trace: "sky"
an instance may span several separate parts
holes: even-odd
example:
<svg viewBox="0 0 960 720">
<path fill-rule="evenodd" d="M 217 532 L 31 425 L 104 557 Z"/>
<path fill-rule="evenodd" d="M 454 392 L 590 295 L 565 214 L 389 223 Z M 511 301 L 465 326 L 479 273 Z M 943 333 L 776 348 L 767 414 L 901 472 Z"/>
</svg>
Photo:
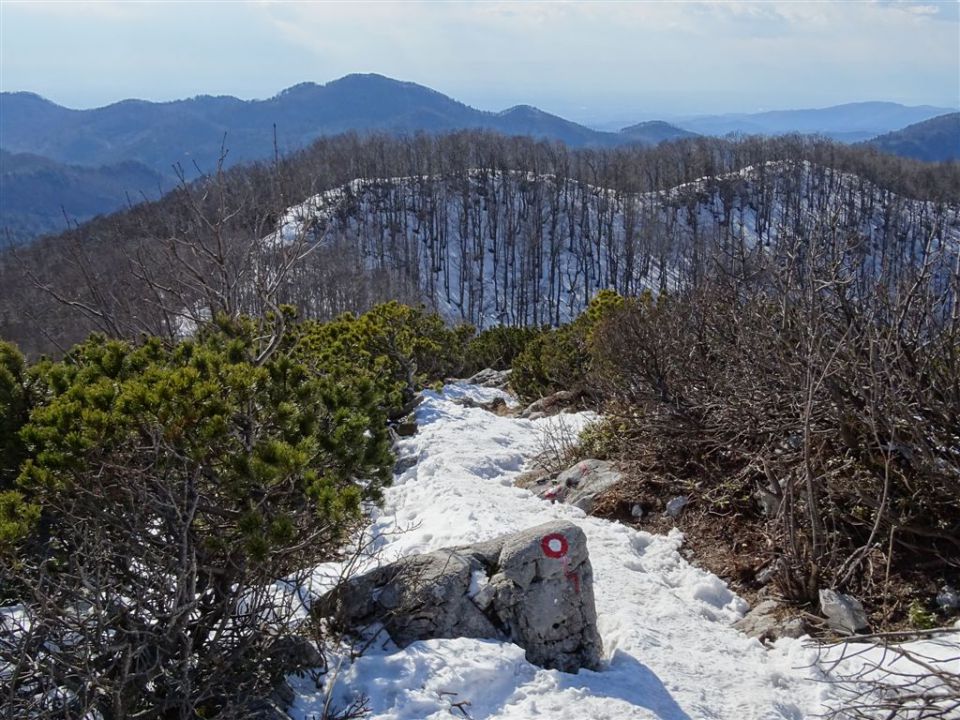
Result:
<svg viewBox="0 0 960 720">
<path fill-rule="evenodd" d="M 263 99 L 299 82 L 325 83 L 350 73 L 371 72 L 420 83 L 481 109 L 496 110 L 528 103 L 580 122 L 595 124 L 700 114 L 814 107 L 868 100 L 960 107 L 960 0 L 895 2 L 877 0 L 725 2 L 640 1 L 632 2 L 261 2 L 210 1 L 106 2 L 0 0 L 0 90 L 29 90 L 68 107 L 90 108 L 133 97 L 151 100 L 170 100 L 204 94 Z"/>
</svg>

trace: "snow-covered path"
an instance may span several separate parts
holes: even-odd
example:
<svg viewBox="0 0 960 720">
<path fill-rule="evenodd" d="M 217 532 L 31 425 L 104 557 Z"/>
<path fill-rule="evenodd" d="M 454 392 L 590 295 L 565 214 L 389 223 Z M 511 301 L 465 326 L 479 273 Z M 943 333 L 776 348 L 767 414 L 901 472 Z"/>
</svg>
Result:
<svg viewBox="0 0 960 720">
<path fill-rule="evenodd" d="M 547 504 L 511 483 L 525 462 L 538 452 L 543 431 L 557 418 L 530 422 L 456 404 L 458 396 L 487 401 L 500 392 L 452 384 L 441 394 L 429 392 L 417 412 L 420 431 L 402 444 L 401 455 L 416 455 L 420 462 L 397 478 L 372 529 L 382 538 L 384 559 L 479 541 L 555 519 L 572 520 L 584 529 L 594 570 L 597 610 L 608 666 L 600 672 L 585 671 L 572 675 L 527 664 L 522 649 L 508 643 L 465 639 L 420 641 L 402 650 L 373 648 L 341 673 L 338 684 L 369 696 L 373 717 L 387 720 L 465 717 L 453 704 L 462 702 L 470 718 L 626 720 L 632 718 L 753 720 L 802 719 L 820 713 L 832 689 L 812 666 L 815 655 L 798 641 L 782 640 L 769 650 L 730 627 L 747 608 L 717 577 L 689 565 L 679 554 L 680 533 L 658 536 L 584 515 L 577 507 Z M 319 710 L 320 697 L 301 687 L 293 714 L 308 718 Z M 589 414 L 560 416 L 570 429 L 580 428 L 592 418 Z"/>
</svg>

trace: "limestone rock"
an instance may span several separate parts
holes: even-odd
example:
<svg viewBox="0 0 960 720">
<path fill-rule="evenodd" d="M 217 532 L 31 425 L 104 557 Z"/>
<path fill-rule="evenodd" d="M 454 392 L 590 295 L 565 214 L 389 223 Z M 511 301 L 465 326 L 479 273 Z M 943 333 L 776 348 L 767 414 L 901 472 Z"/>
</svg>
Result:
<svg viewBox="0 0 960 720">
<path fill-rule="evenodd" d="M 666 511 L 667 515 L 673 518 L 679 517 L 683 510 L 689 502 L 687 496 L 676 496 L 667 502 L 666 507 Z"/>
<path fill-rule="evenodd" d="M 533 420 L 559 413 L 564 409 L 573 406 L 581 397 L 580 393 L 567 390 L 562 390 L 538 400 L 532 403 L 520 413 L 520 417 Z"/>
<path fill-rule="evenodd" d="M 535 468 L 523 472 L 516 476 L 514 480 L 514 485 L 521 488 L 528 489 L 535 492 L 549 486 L 549 483 L 557 477 L 558 473 L 550 471 L 544 468 Z"/>
<path fill-rule="evenodd" d="M 819 598 L 823 615 L 828 619 L 830 625 L 835 628 L 850 633 L 855 633 L 866 629 L 869 625 L 866 614 L 860 602 L 852 596 L 826 589 L 822 589 L 819 594 Z"/>
<path fill-rule="evenodd" d="M 553 522 L 480 544 L 442 550 L 403 559 L 353 579 L 320 600 L 315 607 L 321 615 L 333 615 L 353 628 L 380 622 L 400 647 L 422 639 L 460 637 L 508 639 L 525 649 L 528 661 L 546 667 L 574 673 L 582 667 L 597 669 L 601 663 L 602 645 L 596 626 L 592 571 L 582 530 L 569 522 Z"/>
<path fill-rule="evenodd" d="M 807 628 L 802 618 L 796 616 L 783 618 L 783 610 L 781 604 L 773 600 L 763 600 L 754 607 L 740 620 L 734 623 L 734 627 L 747 635 L 762 640 L 775 640 L 782 637 L 798 638 L 806 634 Z"/>
<path fill-rule="evenodd" d="M 544 499 L 574 505 L 588 513 L 592 510 L 595 499 L 602 493 L 611 488 L 621 481 L 622 475 L 610 462 L 596 459 L 586 459 L 560 473 L 551 485 L 545 487 L 539 493 Z"/>
<path fill-rule="evenodd" d="M 960 609 L 960 593 L 955 589 L 948 585 L 944 585 L 936 597 L 936 601 L 939 607 L 945 610 L 953 610 Z"/>
<path fill-rule="evenodd" d="M 505 389 L 509 383 L 511 373 L 510 369 L 500 371 L 488 368 L 478 372 L 467 380 L 469 384 L 499 389 Z"/>
</svg>

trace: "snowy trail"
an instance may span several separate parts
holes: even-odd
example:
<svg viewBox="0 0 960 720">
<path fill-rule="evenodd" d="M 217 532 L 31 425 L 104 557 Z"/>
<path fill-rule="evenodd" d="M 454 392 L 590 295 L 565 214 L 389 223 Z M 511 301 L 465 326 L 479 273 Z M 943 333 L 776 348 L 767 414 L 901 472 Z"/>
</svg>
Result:
<svg viewBox="0 0 960 720">
<path fill-rule="evenodd" d="M 470 718 L 583 720 L 657 718 L 664 720 L 799 720 L 821 712 L 831 690 L 812 666 L 814 654 L 799 641 L 781 640 L 770 650 L 730 627 L 747 605 L 713 575 L 689 565 L 680 555 L 681 534 L 658 536 L 587 516 L 576 507 L 549 504 L 512 485 L 513 478 L 538 450 L 543 431 L 555 418 L 532 421 L 500 417 L 479 408 L 466 408 L 452 401 L 463 396 L 486 402 L 502 392 L 454 384 L 441 394 L 428 392 L 417 413 L 420 431 L 401 446 L 401 455 L 418 455 L 419 463 L 397 477 L 372 528 L 383 538 L 385 559 L 479 541 L 555 519 L 570 519 L 584 529 L 594 570 L 596 602 L 607 667 L 599 672 L 585 671 L 572 675 L 527 664 L 521 649 L 509 643 L 464 639 L 420 641 L 402 650 L 374 648 L 341 673 L 338 683 L 369 696 L 374 718 L 385 720 L 464 717 L 452 704 L 464 701 Z M 302 686 L 293 715 L 307 718 L 319 710 L 320 696 Z M 559 416 L 575 430 L 593 419 L 589 413 Z"/>
</svg>

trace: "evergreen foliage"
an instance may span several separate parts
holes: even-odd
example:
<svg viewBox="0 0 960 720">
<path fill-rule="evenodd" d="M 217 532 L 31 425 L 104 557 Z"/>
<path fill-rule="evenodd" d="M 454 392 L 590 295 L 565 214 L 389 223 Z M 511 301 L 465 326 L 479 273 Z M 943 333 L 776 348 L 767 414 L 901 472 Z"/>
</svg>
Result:
<svg viewBox="0 0 960 720">
<path fill-rule="evenodd" d="M 4 580 L 24 601 L 43 596 L 45 603 L 29 607 L 33 622 L 53 644 L 42 644 L 29 632 L 3 648 L 0 661 L 34 658 L 13 681 L 12 707 L 44 683 L 72 692 L 70 712 L 106 712 L 118 717 L 164 708 L 178 716 L 241 713 L 244 704 L 264 695 L 277 680 L 277 665 L 266 661 L 284 612 L 271 584 L 334 556 L 346 535 L 361 521 L 363 501 L 377 499 L 392 467 L 387 418 L 399 411 L 417 385 L 460 366 L 470 328 L 448 330 L 434 314 L 392 303 L 359 317 L 345 316 L 330 323 L 295 323 L 287 310 L 283 319 L 217 319 L 191 339 L 172 345 L 151 337 L 138 344 L 93 335 L 58 362 L 43 360 L 28 370 L 12 347 L 4 346 L 0 391 L 3 427 L 12 431 L 3 447 L 5 474 L 19 467 L 16 486 L 0 493 L 0 543 L 4 552 Z M 38 402 L 26 417 L 28 381 Z M 86 669 L 71 677 L 71 666 Z"/>
<path fill-rule="evenodd" d="M 523 400 L 531 401 L 560 390 L 584 391 L 588 389 L 588 373 L 591 365 L 590 350 L 595 328 L 614 311 L 623 307 L 627 300 L 612 290 L 601 290 L 591 301 L 583 313 L 572 322 L 559 328 L 545 330 L 528 342 L 512 363 L 511 386 Z M 641 302 L 650 297 L 648 293 L 642 296 Z"/>
<path fill-rule="evenodd" d="M 389 418 L 394 419 L 407 413 L 417 390 L 429 383 L 459 373 L 463 365 L 467 341 L 474 332 L 470 325 L 449 329 L 438 315 L 393 301 L 375 307 L 362 315 L 347 313 L 330 322 L 306 321 L 298 329 L 297 354 L 322 367 L 332 362 L 349 363 L 353 372 L 363 375 L 376 384 L 381 396 L 377 399 Z"/>
<path fill-rule="evenodd" d="M 515 359 L 542 331 L 536 328 L 522 327 L 497 326 L 482 331 L 467 343 L 464 373 L 466 377 L 486 368 L 492 368 L 496 370 L 504 370 L 510 367 Z"/>
</svg>

